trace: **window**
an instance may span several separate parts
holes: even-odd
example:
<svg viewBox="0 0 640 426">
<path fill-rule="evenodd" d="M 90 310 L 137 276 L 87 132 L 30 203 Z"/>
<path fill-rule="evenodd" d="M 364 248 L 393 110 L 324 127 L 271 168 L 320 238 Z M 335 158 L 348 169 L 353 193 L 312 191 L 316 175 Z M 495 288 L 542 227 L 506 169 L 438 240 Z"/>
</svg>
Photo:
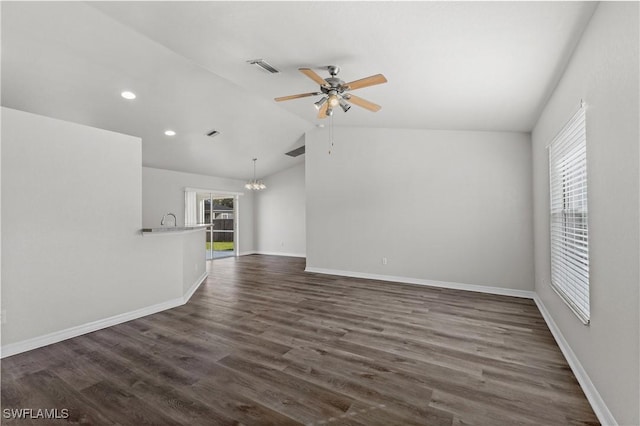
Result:
<svg viewBox="0 0 640 426">
<path fill-rule="evenodd" d="M 590 314 L 589 299 L 589 270 L 587 189 L 586 138 L 585 108 L 581 107 L 554 139 L 549 147 L 550 203 L 551 282 L 551 286 L 585 324 L 589 323 Z"/>
</svg>

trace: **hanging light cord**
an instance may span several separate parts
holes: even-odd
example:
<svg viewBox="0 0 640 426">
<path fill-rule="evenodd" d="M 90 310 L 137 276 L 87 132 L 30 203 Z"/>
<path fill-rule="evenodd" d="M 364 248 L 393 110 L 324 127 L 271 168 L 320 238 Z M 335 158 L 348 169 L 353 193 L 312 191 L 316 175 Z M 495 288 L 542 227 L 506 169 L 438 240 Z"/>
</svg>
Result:
<svg viewBox="0 0 640 426">
<path fill-rule="evenodd" d="M 330 143 L 331 143 L 328 154 L 331 155 L 332 150 L 334 145 L 333 126 L 333 115 L 331 115 L 330 118 Z"/>
</svg>

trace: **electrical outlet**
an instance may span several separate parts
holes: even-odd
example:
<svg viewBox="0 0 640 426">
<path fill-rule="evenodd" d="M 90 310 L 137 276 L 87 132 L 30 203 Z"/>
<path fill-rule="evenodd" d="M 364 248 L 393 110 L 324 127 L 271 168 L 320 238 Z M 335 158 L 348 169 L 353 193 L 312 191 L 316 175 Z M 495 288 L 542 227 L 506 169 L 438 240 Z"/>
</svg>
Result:
<svg viewBox="0 0 640 426">
<path fill-rule="evenodd" d="M 382 257 L 382 260 L 381 261 L 383 265 L 387 265 L 387 259 L 386 257 Z"/>
<path fill-rule="evenodd" d="M 284 247 L 284 243 L 285 245 L 284 241 L 281 241 L 281 242 L 280 246 L 283 247 Z"/>
<path fill-rule="evenodd" d="M 6 310 L 4 309 L 1 310 L 1 314 L 0 323 L 2 324 L 6 324 L 7 322 L 7 317 Z"/>
</svg>

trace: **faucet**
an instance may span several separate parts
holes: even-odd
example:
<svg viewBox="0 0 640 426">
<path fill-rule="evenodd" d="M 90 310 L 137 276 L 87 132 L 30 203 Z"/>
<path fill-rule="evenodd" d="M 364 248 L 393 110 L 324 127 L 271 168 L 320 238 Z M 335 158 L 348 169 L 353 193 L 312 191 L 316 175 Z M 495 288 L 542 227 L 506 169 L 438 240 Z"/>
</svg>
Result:
<svg viewBox="0 0 640 426">
<path fill-rule="evenodd" d="M 163 225 L 165 224 L 165 220 L 167 216 L 172 216 L 174 220 L 174 227 L 177 227 L 177 219 L 174 213 L 168 213 L 164 215 L 163 216 L 161 221 L 161 225 Z"/>
</svg>

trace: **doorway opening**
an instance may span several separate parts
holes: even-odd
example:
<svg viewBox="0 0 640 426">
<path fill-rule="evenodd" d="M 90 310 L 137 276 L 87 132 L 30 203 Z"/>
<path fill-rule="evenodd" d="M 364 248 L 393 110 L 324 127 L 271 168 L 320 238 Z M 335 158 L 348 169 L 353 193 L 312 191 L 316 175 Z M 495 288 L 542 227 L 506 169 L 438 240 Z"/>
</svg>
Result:
<svg viewBox="0 0 640 426">
<path fill-rule="evenodd" d="M 186 190 L 185 195 L 185 214 L 186 222 L 201 225 L 206 225 L 206 238 L 205 247 L 207 260 L 236 256 L 238 252 L 237 235 L 237 215 L 238 195 L 197 190 Z"/>
<path fill-rule="evenodd" d="M 207 260 L 228 257 L 236 255 L 235 234 L 235 199 L 226 197 L 224 198 L 216 198 L 212 195 L 209 199 L 203 200 L 203 206 L 205 217 L 205 223 L 210 224 L 207 228 L 207 241 L 206 245 L 207 251 Z"/>
</svg>

